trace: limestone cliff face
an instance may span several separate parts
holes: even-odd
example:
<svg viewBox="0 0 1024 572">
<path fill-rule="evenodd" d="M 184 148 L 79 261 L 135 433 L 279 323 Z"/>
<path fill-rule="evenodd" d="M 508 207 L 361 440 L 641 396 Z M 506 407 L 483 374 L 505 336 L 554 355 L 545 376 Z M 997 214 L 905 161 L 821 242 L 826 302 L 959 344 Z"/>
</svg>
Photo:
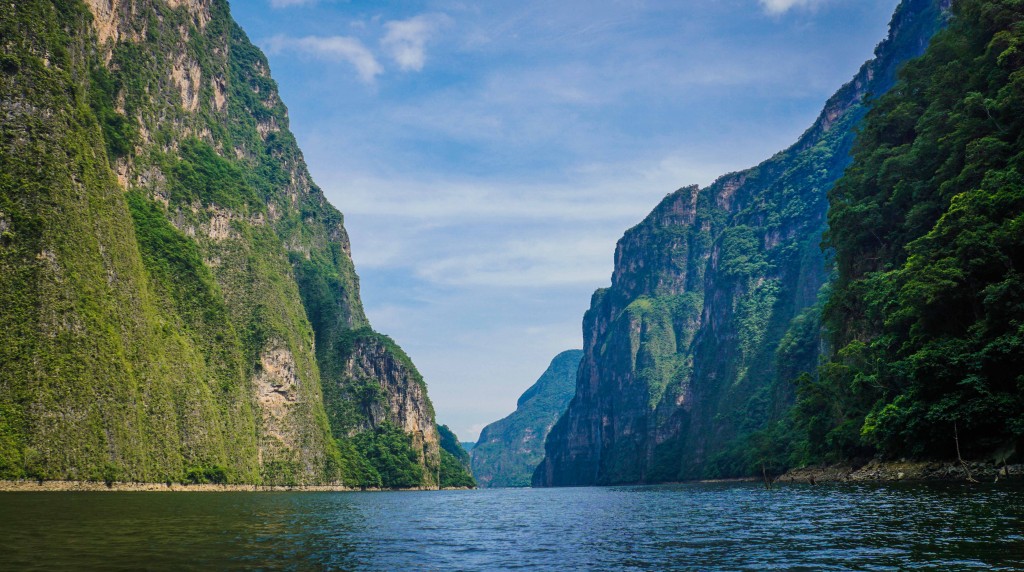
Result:
<svg viewBox="0 0 1024 572">
<path fill-rule="evenodd" d="M 790 382 L 801 371 L 814 371 L 820 343 L 815 302 L 827 279 L 824 256 L 819 248 L 827 209 L 826 193 L 848 164 L 854 128 L 864 114 L 864 94 L 881 94 L 891 86 L 900 63 L 921 54 L 940 23 L 946 3 L 938 0 L 903 0 L 892 20 L 889 37 L 877 47 L 875 57 L 829 100 L 818 119 L 793 146 L 752 169 L 723 176 L 707 188 L 687 187 L 668 195 L 643 222 L 626 232 L 617 245 L 611 287 L 596 292 L 583 322 L 584 351 L 574 399 L 547 438 L 545 458 L 533 476 L 534 485 L 553 486 L 667 481 L 708 476 L 737 476 L 750 470 L 733 460 L 730 445 L 778 416 L 793 398 Z"/>
<path fill-rule="evenodd" d="M 323 393 L 351 383 L 343 341 L 349 332 L 367 328 L 342 216 L 311 180 L 265 58 L 232 19 L 225 0 L 34 0 L 0 5 L 3 44 L 0 65 L 0 216 L 0 301 L 0 477 L 169 480 L 219 467 L 231 481 L 279 483 L 351 482 L 352 447 L 339 449 L 338 441 L 350 432 L 333 430 Z M 390 392 L 356 427 L 371 426 L 382 415 L 434 442 L 432 412 L 423 386 Z M 402 374 L 387 369 L 398 346 L 368 350 L 355 364 L 369 375 L 398 375 L 381 381 L 384 387 L 400 386 Z"/>
<path fill-rule="evenodd" d="M 557 355 L 537 381 L 519 398 L 516 409 L 512 414 L 485 427 L 470 454 L 473 474 L 481 487 L 524 487 L 530 485 L 532 474 L 544 455 L 544 443 L 550 429 L 565 410 L 575 391 L 576 375 L 583 352 L 579 350 L 568 350 Z"/>
<path fill-rule="evenodd" d="M 366 330 L 353 337 L 344 365 L 343 374 L 336 391 L 327 392 L 329 410 L 342 411 L 346 406 L 345 402 L 356 404 L 358 409 L 348 423 L 338 417 L 333 425 L 337 430 L 351 434 L 379 427 L 385 423 L 391 423 L 412 436 L 412 447 L 424 468 L 424 484 L 435 487 L 440 463 L 440 439 L 435 422 L 434 410 L 428 397 L 424 381 L 409 358 L 388 337 Z"/>
</svg>

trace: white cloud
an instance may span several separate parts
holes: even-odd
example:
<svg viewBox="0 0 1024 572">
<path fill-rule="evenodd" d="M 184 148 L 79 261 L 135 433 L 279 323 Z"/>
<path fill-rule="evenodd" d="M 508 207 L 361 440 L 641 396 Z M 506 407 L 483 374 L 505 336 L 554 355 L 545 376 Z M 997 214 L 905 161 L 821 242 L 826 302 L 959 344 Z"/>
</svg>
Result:
<svg viewBox="0 0 1024 572">
<path fill-rule="evenodd" d="M 424 65 L 426 57 L 425 49 L 426 43 L 437 30 L 451 21 L 447 16 L 439 14 L 424 14 L 405 20 L 388 21 L 384 25 L 386 33 L 381 41 L 381 45 L 395 61 L 403 71 L 421 71 Z"/>
<path fill-rule="evenodd" d="M 819 4 L 824 0 L 759 0 L 759 2 L 766 11 L 771 14 L 781 14 L 786 12 L 795 7 L 803 8 L 812 7 Z"/>
<path fill-rule="evenodd" d="M 451 251 L 445 256 L 421 264 L 417 271 L 418 276 L 433 284 L 449 286 L 479 286 L 527 288 L 543 288 L 561 285 L 599 285 L 606 282 L 611 273 L 613 244 L 620 231 L 602 234 L 595 232 L 587 233 L 581 229 L 573 229 L 563 233 L 535 233 L 527 239 L 502 241 L 495 244 L 485 244 L 480 248 L 467 248 Z"/>
<path fill-rule="evenodd" d="M 346 61 L 355 67 L 359 76 L 364 82 L 372 83 L 377 75 L 383 73 L 383 68 L 370 50 L 357 39 L 344 36 L 329 36 L 325 37 L 309 36 L 298 38 L 293 38 L 282 35 L 272 37 L 268 40 L 267 47 L 270 52 L 278 52 L 289 49 L 300 51 L 322 58 L 335 61 Z M 286 0 L 292 2 L 296 0 Z"/>
<path fill-rule="evenodd" d="M 549 183 L 475 180 L 463 177 L 426 178 L 354 176 L 340 166 L 317 175 L 330 200 L 346 214 L 357 267 L 362 271 L 402 272 L 440 290 L 479 286 L 531 290 L 567 286 L 599 286 L 609 281 L 615 243 L 625 229 L 639 222 L 664 195 L 685 182 L 705 183 L 742 165 L 670 154 L 658 161 L 583 164 L 569 170 L 570 181 Z"/>
<path fill-rule="evenodd" d="M 334 204 L 348 215 L 396 218 L 436 226 L 459 224 L 468 220 L 492 222 L 552 222 L 557 225 L 569 223 L 617 225 L 637 221 L 651 209 L 664 194 L 686 184 L 707 185 L 723 173 L 752 165 L 759 149 L 736 148 L 735 156 L 723 161 L 704 156 L 693 157 L 688 147 L 654 160 L 622 161 L 614 163 L 591 163 L 567 167 L 568 181 L 544 183 L 533 180 L 518 181 L 484 180 L 467 177 L 445 176 L 411 178 L 398 175 L 386 176 L 359 175 L 348 171 L 353 166 L 343 165 L 317 173 L 317 179 L 327 191 Z"/>
</svg>

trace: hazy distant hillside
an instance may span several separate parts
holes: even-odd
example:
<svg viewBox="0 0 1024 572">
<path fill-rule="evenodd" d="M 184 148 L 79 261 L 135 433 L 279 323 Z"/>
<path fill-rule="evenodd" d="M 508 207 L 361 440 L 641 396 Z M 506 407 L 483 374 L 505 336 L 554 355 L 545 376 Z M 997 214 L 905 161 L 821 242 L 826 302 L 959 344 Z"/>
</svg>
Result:
<svg viewBox="0 0 1024 572">
<path fill-rule="evenodd" d="M 529 486 L 533 472 L 543 457 L 543 445 L 550 428 L 564 411 L 575 392 L 576 374 L 582 354 L 582 350 L 570 350 L 558 354 L 538 380 L 518 399 L 516 411 L 504 418 L 489 425 L 482 430 L 479 440 L 471 450 L 473 474 L 482 487 L 520 487 Z"/>
</svg>

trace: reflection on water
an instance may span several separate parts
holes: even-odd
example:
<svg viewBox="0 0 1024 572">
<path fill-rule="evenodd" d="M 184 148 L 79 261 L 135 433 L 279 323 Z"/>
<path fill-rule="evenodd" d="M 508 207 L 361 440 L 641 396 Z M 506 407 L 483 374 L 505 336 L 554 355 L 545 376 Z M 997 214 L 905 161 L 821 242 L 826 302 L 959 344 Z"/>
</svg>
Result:
<svg viewBox="0 0 1024 572">
<path fill-rule="evenodd" d="M 939 569 L 1024 569 L 1024 487 L 1018 483 L 987 485 L 787 485 L 769 493 L 751 482 L 640 487 L 370 493 L 0 493 L 0 569 L 234 569 L 349 570 L 636 569 L 753 570 L 802 568 L 815 570 L 932 568 Z"/>
</svg>

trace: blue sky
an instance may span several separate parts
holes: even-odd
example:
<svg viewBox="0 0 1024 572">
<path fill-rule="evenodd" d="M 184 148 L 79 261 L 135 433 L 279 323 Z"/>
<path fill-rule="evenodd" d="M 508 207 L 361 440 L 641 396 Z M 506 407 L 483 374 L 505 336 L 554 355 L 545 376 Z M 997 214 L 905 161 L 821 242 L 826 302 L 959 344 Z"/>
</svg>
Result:
<svg viewBox="0 0 1024 572">
<path fill-rule="evenodd" d="M 688 184 L 706 185 L 722 174 L 752 166 L 788 146 L 811 124 L 827 98 L 856 72 L 885 34 L 896 0 L 488 1 L 428 0 L 393 2 L 322 0 L 235 0 L 231 10 L 253 41 L 265 51 L 313 177 L 333 204 L 345 214 L 367 314 L 376 329 L 392 336 L 411 356 L 427 380 L 438 417 L 464 440 L 475 440 L 481 427 L 512 412 L 518 395 L 536 380 L 557 352 L 582 346 L 581 321 L 594 289 L 609 285 L 615 243 L 625 230 L 640 221 L 665 194 Z"/>
</svg>

